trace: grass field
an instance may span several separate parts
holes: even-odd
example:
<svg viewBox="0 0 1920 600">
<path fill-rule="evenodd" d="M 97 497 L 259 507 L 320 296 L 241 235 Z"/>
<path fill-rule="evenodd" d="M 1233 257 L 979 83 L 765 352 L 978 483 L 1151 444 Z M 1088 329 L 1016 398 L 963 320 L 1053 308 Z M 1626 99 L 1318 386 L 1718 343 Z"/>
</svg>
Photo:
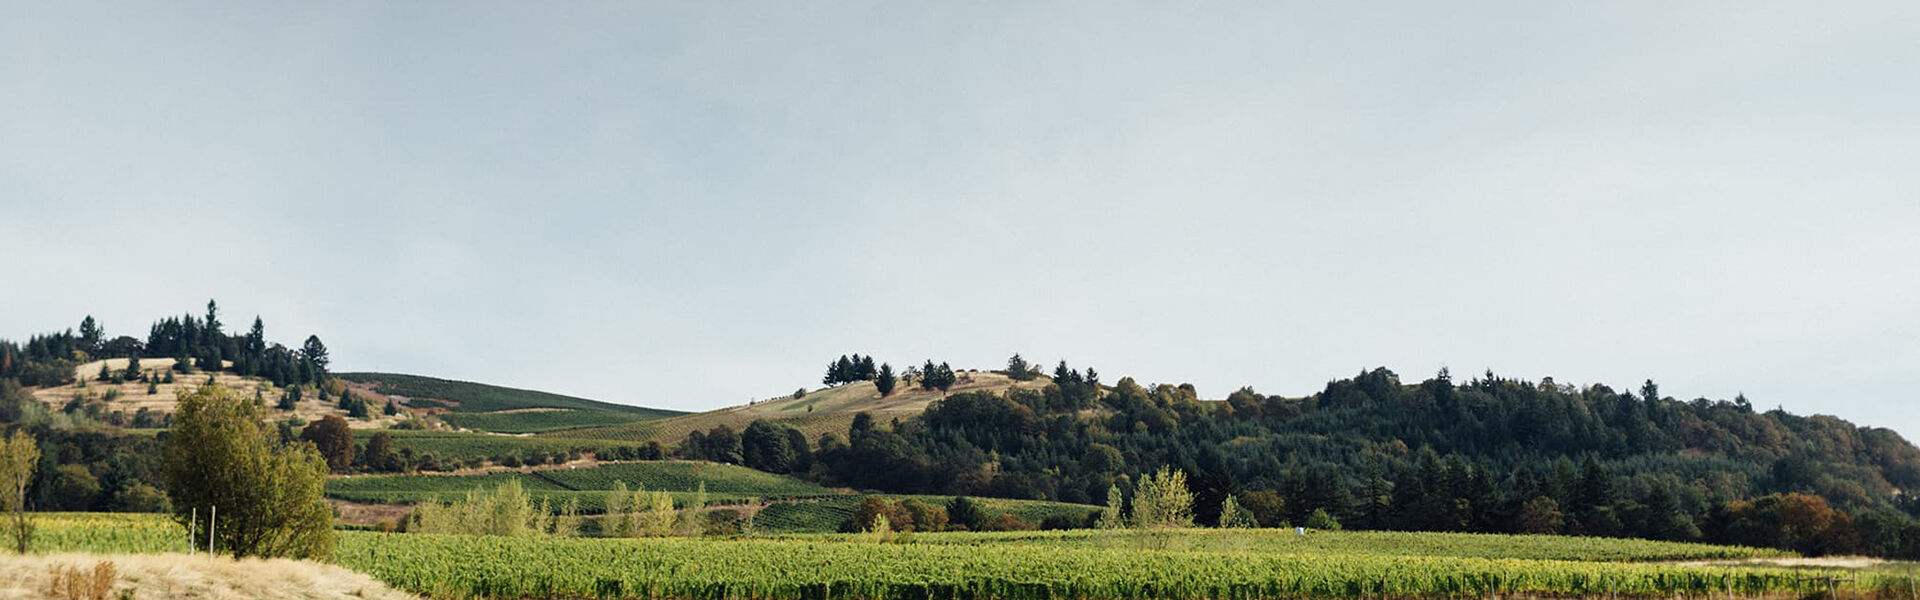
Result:
<svg viewBox="0 0 1920 600">
<path fill-rule="evenodd" d="M 947 394 L 902 385 L 893 395 L 882 398 L 872 382 L 859 382 L 814 391 L 798 399 L 783 396 L 747 405 L 616 426 L 554 431 L 543 435 L 554 437 L 640 441 L 656 441 L 669 445 L 683 440 L 693 431 L 706 431 L 723 424 L 739 432 L 757 418 L 790 425 L 802 431 L 811 440 L 828 431 L 845 435 L 855 414 L 866 411 L 882 422 L 896 417 L 904 419 L 920 414 L 931 403 Z M 987 372 L 962 372 L 958 384 L 947 393 L 970 391 L 1003 391 L 1016 387 L 1039 389 L 1048 384 L 1045 378 L 1018 383 L 1003 375 Z"/>
<path fill-rule="evenodd" d="M 1316 533 L 1301 539 L 1290 531 L 1179 530 L 1155 535 L 1152 547 L 1127 534 L 1059 533 L 951 533 L 914 535 L 908 543 L 881 544 L 858 535 L 785 536 L 766 539 L 542 539 L 341 532 L 335 562 L 404 590 L 439 598 L 672 598 L 780 600 L 1049 600 L 1445 598 L 1525 597 L 1654 598 L 1799 597 L 1835 589 L 1841 596 L 1901 600 L 1919 598 L 1912 565 L 1888 565 L 1861 570 L 1673 565 L 1654 561 L 1688 558 L 1773 556 L 1775 551 L 1588 538 L 1344 532 Z M 94 515 L 40 514 L 39 552 L 70 551 L 136 553 L 180 550 L 181 529 L 156 515 Z M 1215 547 L 1220 538 L 1241 541 L 1232 547 Z"/>
</svg>

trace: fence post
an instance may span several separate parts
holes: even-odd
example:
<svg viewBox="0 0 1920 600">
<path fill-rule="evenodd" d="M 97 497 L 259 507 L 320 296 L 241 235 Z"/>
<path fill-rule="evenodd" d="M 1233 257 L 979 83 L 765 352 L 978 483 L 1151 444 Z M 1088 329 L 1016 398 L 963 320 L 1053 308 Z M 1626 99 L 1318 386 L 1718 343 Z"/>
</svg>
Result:
<svg viewBox="0 0 1920 600">
<path fill-rule="evenodd" d="M 209 536 L 208 541 L 209 557 L 214 557 L 214 542 L 217 519 L 217 505 L 210 506 Z"/>
<path fill-rule="evenodd" d="M 189 538 L 189 552 L 190 556 L 197 553 L 197 507 L 192 507 L 190 511 Z"/>
</svg>

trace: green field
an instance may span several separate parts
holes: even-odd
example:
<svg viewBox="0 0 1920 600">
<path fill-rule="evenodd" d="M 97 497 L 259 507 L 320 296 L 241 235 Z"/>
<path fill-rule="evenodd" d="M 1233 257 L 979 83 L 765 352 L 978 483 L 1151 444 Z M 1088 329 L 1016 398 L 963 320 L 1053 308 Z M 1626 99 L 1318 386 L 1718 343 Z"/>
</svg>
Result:
<svg viewBox="0 0 1920 600">
<path fill-rule="evenodd" d="M 1335 532 L 1312 531 L 1305 535 L 1293 535 L 1291 530 L 1192 529 L 1175 536 L 1152 537 L 1132 533 L 1089 530 L 918 534 L 915 543 L 1003 547 L 1010 546 L 1075 549 L 1152 546 L 1158 550 L 1274 554 L 1329 554 L 1407 556 L 1445 556 L 1475 558 L 1525 558 L 1553 560 L 1628 562 L 1764 558 L 1791 556 L 1787 552 L 1771 549 L 1632 539 L 1489 534 L 1373 531 Z"/>
<path fill-rule="evenodd" d="M 732 465 L 682 461 L 650 461 L 574 469 L 559 468 L 520 472 L 499 472 L 475 475 L 397 475 L 363 476 L 329 479 L 325 490 L 329 497 L 356 502 L 399 504 L 456 500 L 469 489 L 495 487 L 516 480 L 537 499 L 546 499 L 554 506 L 574 499 L 585 513 L 602 512 L 608 490 L 615 489 L 616 482 L 623 483 L 630 489 L 637 487 L 672 493 L 678 506 L 688 506 L 704 483 L 709 504 L 737 504 L 753 499 L 764 500 L 829 496 L 837 493 L 804 481 Z M 807 531 L 833 531 L 838 521 L 831 526 Z"/>
<path fill-rule="evenodd" d="M 489 460 L 512 455 L 523 460 L 541 454 L 566 454 L 570 452 L 595 453 L 614 447 L 640 447 L 641 443 L 599 440 L 554 438 L 437 431 L 407 430 L 374 430 L 356 429 L 354 433 L 356 443 L 363 444 L 375 433 L 384 431 L 392 437 L 396 451 L 412 450 L 416 454 L 433 453 L 443 464 L 473 460 Z"/>
<path fill-rule="evenodd" d="M 413 375 L 378 373 L 339 373 L 338 377 L 348 381 L 371 385 L 380 393 L 408 397 L 407 405 L 416 408 L 444 408 L 452 412 L 441 415 L 443 420 L 461 428 L 503 433 L 532 433 L 584 427 L 599 427 L 634 423 L 686 414 L 682 412 L 609 403 L 551 393 Z M 557 409 L 549 411 L 503 413 L 498 411 L 523 411 L 528 409 Z"/>
<path fill-rule="evenodd" d="M 334 561 L 408 591 L 440 598 L 677 598 L 764 600 L 1060 600 L 1470 598 L 1511 596 L 1615 598 L 1702 598 L 1806 596 L 1834 589 L 1842 596 L 1914 600 L 1919 587 L 1911 564 L 1852 570 L 1676 565 L 1653 562 L 1682 558 L 1775 556 L 1776 551 L 1653 542 L 1543 536 L 1480 536 L 1457 534 L 1333 532 L 1297 536 L 1286 530 L 1176 530 L 1158 534 L 1036 533 L 949 533 L 913 535 L 907 543 L 879 543 L 861 535 L 821 535 L 752 539 L 546 539 L 341 532 Z M 37 552 L 160 552 L 184 549 L 182 529 L 157 515 L 40 514 Z M 1241 543 L 1219 547 L 1221 538 Z"/>
</svg>

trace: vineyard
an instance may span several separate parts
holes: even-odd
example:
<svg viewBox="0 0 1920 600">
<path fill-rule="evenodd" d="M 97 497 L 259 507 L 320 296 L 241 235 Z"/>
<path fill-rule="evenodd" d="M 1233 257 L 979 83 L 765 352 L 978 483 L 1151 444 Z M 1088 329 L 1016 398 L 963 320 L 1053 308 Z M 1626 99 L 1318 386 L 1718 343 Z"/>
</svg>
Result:
<svg viewBox="0 0 1920 600">
<path fill-rule="evenodd" d="M 1154 536 L 1173 540 L 1166 550 L 1147 549 L 1130 534 L 1070 533 L 947 533 L 914 535 L 909 543 L 879 544 L 858 535 L 816 535 L 755 539 L 543 539 L 341 532 L 334 562 L 411 592 L 442 598 L 673 598 L 783 600 L 1101 599 L 1458 598 L 1529 596 L 1629 598 L 1803 596 L 1833 591 L 1848 597 L 1915 600 L 1916 573 L 1910 564 L 1853 571 L 1828 571 L 1757 567 L 1680 566 L 1647 562 L 1691 558 L 1775 557 L 1776 551 L 1628 540 L 1414 533 L 1313 533 L 1302 538 L 1289 531 L 1177 530 Z M 182 528 L 157 515 L 41 514 L 37 539 L 41 552 L 151 553 L 184 551 Z M 1233 548 L 1211 545 L 1223 540 L 1245 542 Z"/>
<path fill-rule="evenodd" d="M 610 448 L 638 448 L 644 444 L 633 442 L 498 435 L 441 431 L 397 430 L 383 430 L 391 436 L 396 451 L 411 451 L 414 455 L 433 454 L 443 465 L 476 460 L 495 460 L 509 456 L 525 459 L 539 455 L 563 455 L 571 453 L 598 453 Z M 363 444 L 377 431 L 371 430 L 354 430 L 356 444 Z"/>
</svg>

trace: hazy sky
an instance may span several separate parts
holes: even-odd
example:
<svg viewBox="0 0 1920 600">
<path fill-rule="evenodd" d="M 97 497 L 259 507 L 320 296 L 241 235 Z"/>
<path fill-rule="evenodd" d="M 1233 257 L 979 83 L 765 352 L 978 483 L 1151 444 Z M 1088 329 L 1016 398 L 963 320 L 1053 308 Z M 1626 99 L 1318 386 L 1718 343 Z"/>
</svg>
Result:
<svg viewBox="0 0 1920 600">
<path fill-rule="evenodd" d="M 1673 397 L 1732 398 L 1920 432 L 1920 3 L 1526 2 L 1506 3 L 704 3 L 24 3 L 0 15 L 0 238 L 5 247 L 0 336 L 19 339 L 97 315 L 112 334 L 144 335 L 151 321 L 220 300 L 233 328 L 263 314 L 270 337 L 291 344 L 315 332 L 331 346 L 338 370 L 396 371 L 484 381 L 645 405 L 697 411 L 817 386 L 826 361 L 852 351 L 902 365 L 932 358 L 971 368 L 999 367 L 1012 352 L 1155 382 L 1191 382 L 1212 399 L 1243 385 L 1294 396 L 1379 364 L 1417 381 L 1439 369 L 1631 388 L 1652 377 Z"/>
</svg>

